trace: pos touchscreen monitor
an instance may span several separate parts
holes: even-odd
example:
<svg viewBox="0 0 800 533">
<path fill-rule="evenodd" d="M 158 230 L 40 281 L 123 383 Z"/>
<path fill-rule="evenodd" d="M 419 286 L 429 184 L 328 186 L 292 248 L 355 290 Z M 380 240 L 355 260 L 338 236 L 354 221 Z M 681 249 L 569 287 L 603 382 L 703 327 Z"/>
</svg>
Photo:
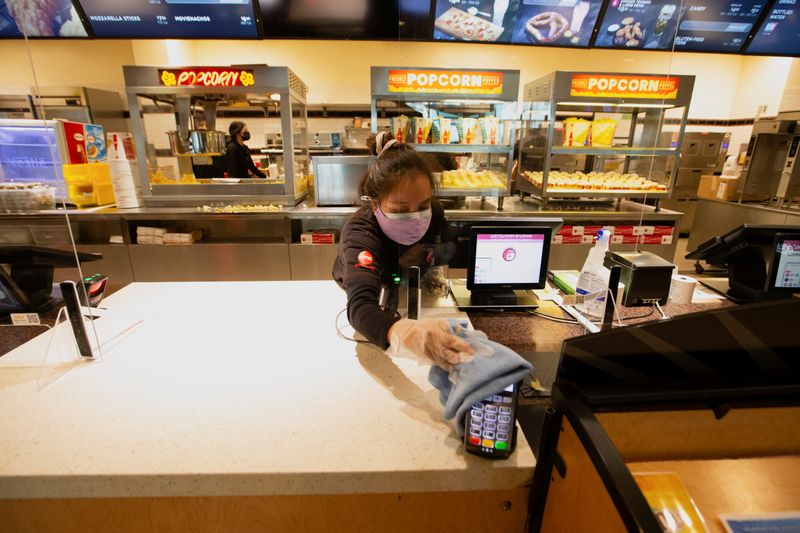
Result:
<svg viewBox="0 0 800 533">
<path fill-rule="evenodd" d="M 746 224 L 736 228 L 725 234 L 707 241 L 686 256 L 687 259 L 704 260 L 710 264 L 727 267 L 728 278 L 722 285 L 709 280 L 700 280 L 703 284 L 726 295 L 732 299 L 743 301 L 757 301 L 791 296 L 794 293 L 800 293 L 800 226 L 775 226 Z"/>
<path fill-rule="evenodd" d="M 547 227 L 503 226 L 473 226 L 470 230 L 470 256 L 468 265 L 467 288 L 474 292 L 490 292 L 533 289 L 542 289 L 545 284 L 551 236 L 551 229 Z"/>
</svg>

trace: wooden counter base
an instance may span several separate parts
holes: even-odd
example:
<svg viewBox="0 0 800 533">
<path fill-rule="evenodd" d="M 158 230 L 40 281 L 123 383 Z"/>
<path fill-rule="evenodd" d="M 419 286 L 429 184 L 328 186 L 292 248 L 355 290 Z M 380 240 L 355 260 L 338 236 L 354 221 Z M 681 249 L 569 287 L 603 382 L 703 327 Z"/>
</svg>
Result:
<svg viewBox="0 0 800 533">
<path fill-rule="evenodd" d="M 178 531 L 207 532 L 231 531 L 242 532 L 258 531 L 327 532 L 331 533 L 357 531 L 404 532 L 449 531 L 524 532 L 529 488 L 519 488 L 511 490 L 472 492 L 287 496 L 151 498 L 32 499 L 0 500 L 0 518 L 4 531 L 19 533 L 64 532 L 98 533 L 112 531 L 117 533 Z"/>
</svg>

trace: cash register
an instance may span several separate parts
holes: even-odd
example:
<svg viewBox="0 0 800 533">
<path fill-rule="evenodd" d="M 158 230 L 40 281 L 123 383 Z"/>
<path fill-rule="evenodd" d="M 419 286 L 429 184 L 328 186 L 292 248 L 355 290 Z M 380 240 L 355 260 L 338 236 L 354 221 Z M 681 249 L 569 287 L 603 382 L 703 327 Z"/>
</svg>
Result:
<svg viewBox="0 0 800 533">
<path fill-rule="evenodd" d="M 0 265 L 8 265 L 6 269 L 0 266 L 0 316 L 6 316 L 11 313 L 22 312 L 42 312 L 56 305 L 60 301 L 53 294 L 54 268 L 75 268 L 76 265 L 76 252 L 33 246 L 0 246 Z M 105 288 L 105 276 L 95 275 L 83 280 L 89 294 L 90 304 L 101 285 Z M 78 252 L 77 259 L 83 263 L 102 259 L 102 254 Z"/>
<path fill-rule="evenodd" d="M 800 226 L 777 226 L 744 224 L 723 235 L 713 238 L 702 244 L 695 250 L 687 254 L 686 259 L 704 260 L 710 264 L 725 267 L 728 272 L 728 278 L 716 280 L 701 279 L 701 283 L 737 302 L 758 301 L 786 298 L 800 292 Z"/>
<path fill-rule="evenodd" d="M 466 280 L 450 280 L 450 289 L 458 309 L 481 309 L 534 308 L 538 306 L 538 300 L 531 290 L 542 289 L 545 285 L 552 231 L 552 227 L 538 226 L 475 226 L 469 229 L 469 251 Z"/>
</svg>

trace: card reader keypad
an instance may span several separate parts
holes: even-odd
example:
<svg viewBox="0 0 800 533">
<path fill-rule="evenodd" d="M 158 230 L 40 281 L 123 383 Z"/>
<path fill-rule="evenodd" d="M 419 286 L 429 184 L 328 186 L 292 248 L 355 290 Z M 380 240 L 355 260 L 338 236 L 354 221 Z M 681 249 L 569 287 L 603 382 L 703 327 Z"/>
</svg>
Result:
<svg viewBox="0 0 800 533">
<path fill-rule="evenodd" d="M 468 442 L 472 445 L 489 449 L 508 450 L 510 446 L 510 442 L 512 426 L 512 409 L 508 404 L 512 404 L 512 398 L 504 395 L 492 395 L 472 405 L 470 412 L 467 436 Z"/>
</svg>

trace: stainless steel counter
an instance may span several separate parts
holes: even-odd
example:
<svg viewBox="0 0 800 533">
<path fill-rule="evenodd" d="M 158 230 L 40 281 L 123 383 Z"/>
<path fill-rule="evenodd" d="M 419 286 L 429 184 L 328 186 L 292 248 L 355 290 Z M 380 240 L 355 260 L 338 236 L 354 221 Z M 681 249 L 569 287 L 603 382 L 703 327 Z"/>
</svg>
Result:
<svg viewBox="0 0 800 533">
<path fill-rule="evenodd" d="M 707 199 L 698 199 L 697 213 L 694 220 L 687 246 L 688 252 L 697 248 L 697 247 L 715 236 L 724 234 L 738 226 L 744 224 L 792 225 L 800 227 L 800 208 L 785 208 L 781 209 L 759 203 L 738 203 Z"/>
<path fill-rule="evenodd" d="M 150 207 L 134 209 L 98 208 L 83 210 L 56 210 L 30 214 L 0 214 L 0 244 L 32 244 L 68 248 L 71 242 L 67 226 L 67 216 L 79 250 L 103 253 L 104 259 L 86 268 L 108 274 L 121 283 L 136 281 L 240 281 L 245 280 L 328 279 L 339 245 L 300 245 L 301 233 L 322 229 L 340 229 L 357 207 L 317 207 L 310 201 L 271 212 L 224 213 L 205 211 L 187 207 Z M 534 199 L 505 198 L 504 210 L 497 212 L 496 199 L 468 199 L 465 203 L 445 211 L 449 224 L 459 227 L 472 221 L 518 218 L 561 218 L 568 233 L 561 242 L 553 242 L 549 268 L 580 268 L 591 246 L 581 235 L 587 226 L 587 234 L 602 226 L 654 228 L 663 231 L 676 227 L 680 213 L 628 201 L 599 204 L 574 202 L 562 205 L 552 202 L 543 210 Z M 135 242 L 138 226 L 157 226 L 180 232 L 201 230 L 204 235 L 203 241 L 191 246 L 140 245 Z M 675 253 L 676 239 L 665 239 L 664 243 L 650 243 L 638 246 L 672 260 Z M 66 269 L 58 274 L 62 278 L 76 277 L 76 271 Z M 614 244 L 615 249 L 625 250 L 635 248 L 634 244 Z M 121 236 L 123 244 L 109 244 L 109 237 Z"/>
</svg>

